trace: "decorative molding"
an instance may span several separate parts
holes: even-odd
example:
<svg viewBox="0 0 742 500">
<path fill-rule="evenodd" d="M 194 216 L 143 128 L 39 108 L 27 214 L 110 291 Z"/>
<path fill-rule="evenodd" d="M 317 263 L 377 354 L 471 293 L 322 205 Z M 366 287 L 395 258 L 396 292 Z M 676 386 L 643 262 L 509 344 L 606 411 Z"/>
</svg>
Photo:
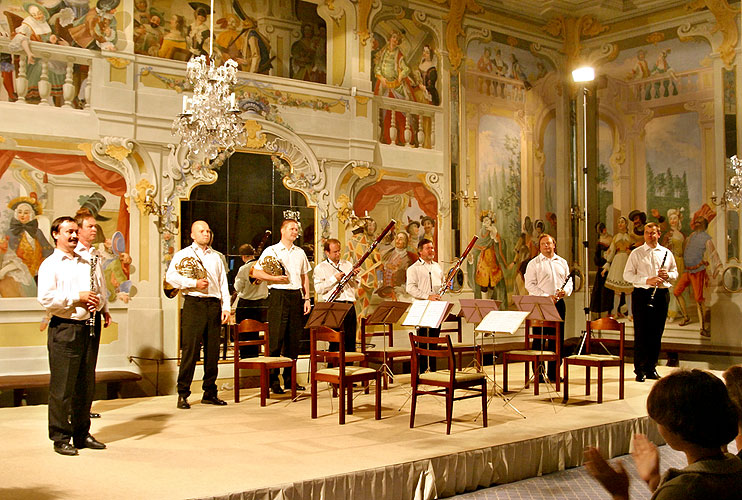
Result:
<svg viewBox="0 0 742 500">
<path fill-rule="evenodd" d="M 577 18 L 560 15 L 550 20 L 542 29 L 547 33 L 563 40 L 562 52 L 567 58 L 567 68 L 574 68 L 580 60 L 582 48 L 581 39 L 592 37 L 609 30 L 609 26 L 604 26 L 592 16 L 588 15 L 584 15 Z"/>
<path fill-rule="evenodd" d="M 134 61 L 117 57 L 110 57 L 106 59 L 113 68 L 120 69 L 124 69 Z"/>
<path fill-rule="evenodd" d="M 683 107 L 689 111 L 696 112 L 698 115 L 698 119 L 699 125 L 703 126 L 705 124 L 713 123 L 715 115 L 714 112 L 714 101 L 691 101 L 685 103 Z"/>
<path fill-rule="evenodd" d="M 464 15 L 469 11 L 472 13 L 480 14 L 484 13 L 484 8 L 477 4 L 476 0 L 433 0 L 433 2 L 441 5 L 447 3 L 450 7 L 449 13 L 443 18 L 446 22 L 445 35 L 445 41 L 448 52 L 448 56 L 451 68 L 454 73 L 458 71 L 464 58 L 464 54 L 458 39 L 459 36 L 466 36 L 462 26 Z"/>
<path fill-rule="evenodd" d="M 687 11 L 692 12 L 706 8 L 709 10 L 716 20 L 716 24 L 710 29 L 707 38 L 720 31 L 722 35 L 722 42 L 715 47 L 728 70 L 734 66 L 735 55 L 740 36 L 737 24 L 737 17 L 740 11 L 731 7 L 726 0 L 694 0 L 685 6 Z M 678 32 L 680 35 L 680 27 Z"/>
<path fill-rule="evenodd" d="M 374 0 L 358 0 L 357 16 L 358 22 L 357 34 L 362 45 L 365 45 L 371 35 L 369 29 L 369 21 L 371 12 L 374 5 Z"/>
<path fill-rule="evenodd" d="M 246 147 L 250 149 L 260 149 L 264 147 L 268 139 L 262 133 L 262 127 L 256 120 L 246 120 L 244 124 L 246 139 Z"/>
</svg>

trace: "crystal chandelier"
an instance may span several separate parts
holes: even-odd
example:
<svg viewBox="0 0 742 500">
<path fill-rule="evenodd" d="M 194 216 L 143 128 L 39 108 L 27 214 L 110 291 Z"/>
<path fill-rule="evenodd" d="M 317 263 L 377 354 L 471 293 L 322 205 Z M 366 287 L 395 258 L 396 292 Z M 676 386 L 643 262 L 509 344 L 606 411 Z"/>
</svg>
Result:
<svg viewBox="0 0 742 500">
<path fill-rule="evenodd" d="M 189 157 L 204 164 L 209 164 L 219 157 L 223 160 L 234 152 L 235 147 L 245 145 L 243 131 L 244 123 L 240 116 L 240 111 L 235 102 L 235 94 L 230 90 L 237 80 L 236 75 L 238 64 L 232 59 L 227 60 L 222 66 L 217 67 L 213 65 L 213 0 L 211 4 L 211 20 L 209 57 L 202 55 L 191 59 L 187 64 L 187 77 L 193 89 L 193 97 L 183 96 L 182 112 L 174 119 L 171 133 L 181 136 L 181 141 L 189 150 Z"/>
<path fill-rule="evenodd" d="M 742 160 L 738 159 L 736 155 L 735 155 L 726 160 L 727 167 L 731 169 L 734 173 L 729 180 L 729 184 L 725 190 L 721 201 L 718 201 L 718 198 L 715 193 L 712 193 L 712 202 L 716 205 L 724 205 L 734 209 L 739 208 L 742 203 Z"/>
</svg>

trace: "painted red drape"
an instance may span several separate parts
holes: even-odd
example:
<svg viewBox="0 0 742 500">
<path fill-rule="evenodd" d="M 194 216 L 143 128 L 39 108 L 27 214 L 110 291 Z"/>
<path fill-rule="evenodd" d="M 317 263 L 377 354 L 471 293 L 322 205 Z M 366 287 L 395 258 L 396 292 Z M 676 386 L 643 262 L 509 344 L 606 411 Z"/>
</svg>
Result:
<svg viewBox="0 0 742 500">
<path fill-rule="evenodd" d="M 129 213 L 125 202 L 126 186 L 125 179 L 118 173 L 103 169 L 83 156 L 26 152 L 6 150 L 0 150 L 0 178 L 4 175 L 13 159 L 18 158 L 28 163 L 38 170 L 55 175 L 63 175 L 82 171 L 87 177 L 106 191 L 120 197 L 119 213 L 116 229 L 124 235 L 127 251 L 129 247 Z"/>
</svg>

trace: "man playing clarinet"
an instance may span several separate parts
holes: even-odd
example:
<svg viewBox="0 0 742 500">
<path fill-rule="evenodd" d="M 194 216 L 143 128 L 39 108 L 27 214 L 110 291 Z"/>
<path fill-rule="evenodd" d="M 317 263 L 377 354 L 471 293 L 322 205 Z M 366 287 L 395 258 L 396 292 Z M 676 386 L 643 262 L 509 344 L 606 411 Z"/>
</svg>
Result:
<svg viewBox="0 0 742 500">
<path fill-rule="evenodd" d="M 672 252 L 658 243 L 660 236 L 659 226 L 655 223 L 649 223 L 644 226 L 644 244 L 633 250 L 628 259 L 623 274 L 624 280 L 633 284 L 632 301 L 632 311 L 634 319 L 634 369 L 637 382 L 643 382 L 646 378 L 659 380 L 660 377 L 656 370 L 669 303 L 669 289 L 678 276 L 677 266 Z"/>
<path fill-rule="evenodd" d="M 355 304 L 356 294 L 355 289 L 358 285 L 355 275 L 359 272 L 361 268 L 355 269 L 349 261 L 340 259 L 340 241 L 332 238 L 325 241 L 324 248 L 326 259 L 315 267 L 313 277 L 315 290 L 320 297 L 321 301 L 328 301 L 340 283 L 350 272 L 355 276 L 346 282 L 335 302 Z M 352 352 L 356 350 L 356 338 L 357 322 L 355 308 L 351 307 L 344 319 L 343 326 L 345 350 Z M 338 351 L 337 343 L 331 343 L 330 351 Z"/>
</svg>

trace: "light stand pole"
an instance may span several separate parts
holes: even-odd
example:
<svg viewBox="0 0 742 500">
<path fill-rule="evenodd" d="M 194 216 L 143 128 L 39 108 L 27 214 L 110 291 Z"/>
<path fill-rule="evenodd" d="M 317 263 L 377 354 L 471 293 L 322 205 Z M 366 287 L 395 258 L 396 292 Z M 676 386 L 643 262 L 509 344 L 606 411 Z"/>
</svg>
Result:
<svg viewBox="0 0 742 500">
<path fill-rule="evenodd" d="M 583 83 L 582 89 L 582 123 L 583 169 L 582 173 L 583 181 L 582 191 L 583 197 L 581 210 L 577 217 L 582 222 L 584 239 L 582 240 L 583 248 L 584 274 L 583 273 L 584 298 L 583 305 L 586 323 L 591 320 L 590 311 L 589 251 L 588 188 L 588 155 L 587 112 L 589 91 L 587 84 L 595 79 L 595 73 L 593 67 L 581 67 L 572 72 L 573 81 L 576 83 Z M 577 354 L 581 354 L 586 337 L 586 329 L 581 340 Z"/>
</svg>

